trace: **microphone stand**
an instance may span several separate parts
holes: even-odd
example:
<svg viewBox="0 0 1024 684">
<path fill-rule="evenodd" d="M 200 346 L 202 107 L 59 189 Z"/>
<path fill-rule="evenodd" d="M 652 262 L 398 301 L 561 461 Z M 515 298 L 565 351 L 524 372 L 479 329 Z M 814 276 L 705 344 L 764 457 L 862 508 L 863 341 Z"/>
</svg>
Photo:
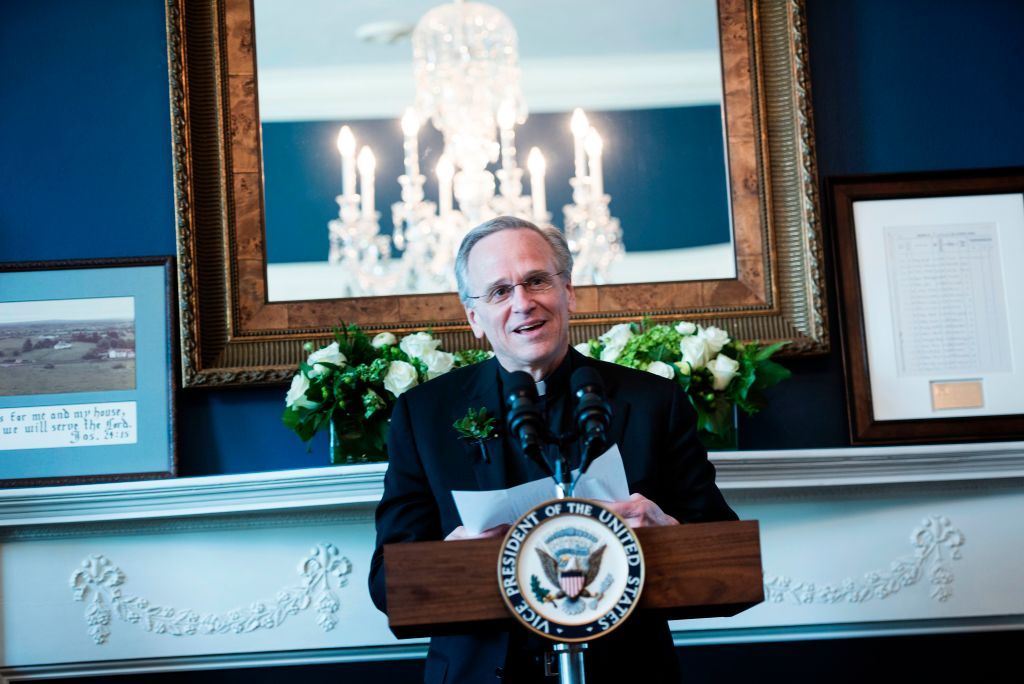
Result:
<svg viewBox="0 0 1024 684">
<path fill-rule="evenodd" d="M 580 476 L 573 478 L 567 455 L 568 447 L 582 435 L 575 429 L 563 434 L 556 434 L 544 425 L 533 423 L 530 429 L 530 438 L 522 436 L 517 429 L 512 431 L 520 436 L 520 447 L 525 455 L 547 469 L 556 483 L 557 499 L 565 499 L 573 496 L 576 484 L 588 465 L 592 456 L 590 452 L 595 442 L 594 438 L 587 439 L 581 451 Z M 549 654 L 557 656 L 559 680 L 560 684 L 586 684 L 584 654 L 587 647 L 586 642 L 556 642 L 545 656 L 545 673 L 548 673 L 551 660 Z M 541 444 L 555 444 L 558 448 L 554 463 L 550 463 Z M 530 413 L 518 413 L 519 417 L 510 420 L 510 427 L 524 417 Z"/>
<path fill-rule="evenodd" d="M 565 454 L 565 436 L 561 436 L 552 442 L 558 445 L 558 456 L 555 460 L 553 471 L 553 476 L 556 483 L 558 494 L 558 499 L 570 498 L 573 494 L 576 482 L 573 478 L 569 464 Z"/>
<path fill-rule="evenodd" d="M 587 443 L 582 451 L 581 458 L 581 472 L 573 479 L 566 452 L 569 445 L 580 435 L 574 430 L 561 435 L 550 435 L 550 443 L 558 445 L 558 455 L 554 462 L 553 472 L 559 499 L 572 497 L 577 483 L 587 461 L 588 452 L 591 442 Z M 585 671 L 584 652 L 588 647 L 587 642 L 556 642 L 552 647 L 551 651 L 558 659 L 559 684 L 585 684 L 586 680 Z M 548 661 L 545 655 L 545 674 L 548 674 Z"/>
<path fill-rule="evenodd" d="M 584 650 L 588 647 L 586 642 L 575 643 L 557 642 L 551 650 L 558 656 L 559 672 L 559 684 L 585 684 Z"/>
</svg>

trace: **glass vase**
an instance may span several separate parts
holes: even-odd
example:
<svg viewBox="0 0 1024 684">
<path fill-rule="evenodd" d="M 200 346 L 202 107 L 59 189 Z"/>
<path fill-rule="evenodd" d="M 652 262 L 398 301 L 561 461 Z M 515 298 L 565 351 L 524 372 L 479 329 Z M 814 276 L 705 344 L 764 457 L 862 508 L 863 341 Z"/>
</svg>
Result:
<svg viewBox="0 0 1024 684">
<path fill-rule="evenodd" d="M 734 405 L 731 412 L 732 420 L 725 434 L 721 435 L 705 432 L 699 432 L 699 439 L 708 451 L 738 451 L 738 410 Z"/>
<path fill-rule="evenodd" d="M 381 440 L 374 441 L 367 435 L 361 432 L 341 427 L 339 420 L 334 419 L 330 421 L 329 438 L 329 444 L 331 464 L 336 465 L 369 463 L 387 461 L 386 449 L 382 449 L 379 445 Z"/>
<path fill-rule="evenodd" d="M 329 443 L 331 465 L 337 465 L 363 463 L 368 462 L 362 451 L 362 445 L 363 441 L 358 433 L 342 432 L 339 428 L 336 420 L 330 420 Z"/>
</svg>

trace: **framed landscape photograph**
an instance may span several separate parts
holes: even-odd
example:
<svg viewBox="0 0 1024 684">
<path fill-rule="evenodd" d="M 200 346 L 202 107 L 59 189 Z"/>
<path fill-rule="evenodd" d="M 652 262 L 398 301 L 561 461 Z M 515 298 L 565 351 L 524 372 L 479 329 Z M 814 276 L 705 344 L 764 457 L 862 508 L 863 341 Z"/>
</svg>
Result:
<svg viewBox="0 0 1024 684">
<path fill-rule="evenodd" d="M 173 257 L 155 257 L 0 264 L 0 487 L 61 484 L 166 477 L 176 474 L 174 399 Z"/>
<path fill-rule="evenodd" d="M 1024 168 L 832 178 L 828 182 L 835 233 L 835 250 L 851 437 L 853 444 L 1011 440 L 1024 438 L 1024 267 Z"/>
</svg>

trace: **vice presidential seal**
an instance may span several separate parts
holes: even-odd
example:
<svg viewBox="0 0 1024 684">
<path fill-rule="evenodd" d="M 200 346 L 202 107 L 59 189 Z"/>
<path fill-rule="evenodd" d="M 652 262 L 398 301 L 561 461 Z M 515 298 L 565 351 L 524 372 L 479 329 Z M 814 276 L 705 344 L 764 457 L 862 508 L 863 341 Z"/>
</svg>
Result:
<svg viewBox="0 0 1024 684">
<path fill-rule="evenodd" d="M 520 518 L 506 534 L 499 557 L 498 576 L 503 598 L 515 617 L 528 628 L 550 639 L 566 642 L 581 642 L 596 638 L 614 629 L 628 617 L 637 604 L 644 581 L 643 555 L 635 534 L 622 518 L 601 505 L 587 500 L 568 498 L 541 504 Z"/>
</svg>

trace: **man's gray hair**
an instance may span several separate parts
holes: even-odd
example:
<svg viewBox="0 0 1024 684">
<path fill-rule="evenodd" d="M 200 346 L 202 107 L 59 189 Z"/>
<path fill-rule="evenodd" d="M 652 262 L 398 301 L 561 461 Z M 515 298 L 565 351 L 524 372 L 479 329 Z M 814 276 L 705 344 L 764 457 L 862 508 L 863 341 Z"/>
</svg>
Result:
<svg viewBox="0 0 1024 684">
<path fill-rule="evenodd" d="M 480 241 L 490 235 L 505 230 L 530 230 L 541 236 L 551 248 L 555 259 L 557 271 L 562 272 L 565 279 L 570 281 L 573 265 L 573 259 L 567 242 L 563 234 L 556 228 L 552 226 L 541 227 L 527 220 L 510 216 L 499 216 L 484 222 L 469 231 L 463 239 L 459 248 L 455 264 L 455 272 L 459 296 L 463 303 L 468 305 L 472 301 L 468 286 L 468 261 L 471 250 Z"/>
</svg>

